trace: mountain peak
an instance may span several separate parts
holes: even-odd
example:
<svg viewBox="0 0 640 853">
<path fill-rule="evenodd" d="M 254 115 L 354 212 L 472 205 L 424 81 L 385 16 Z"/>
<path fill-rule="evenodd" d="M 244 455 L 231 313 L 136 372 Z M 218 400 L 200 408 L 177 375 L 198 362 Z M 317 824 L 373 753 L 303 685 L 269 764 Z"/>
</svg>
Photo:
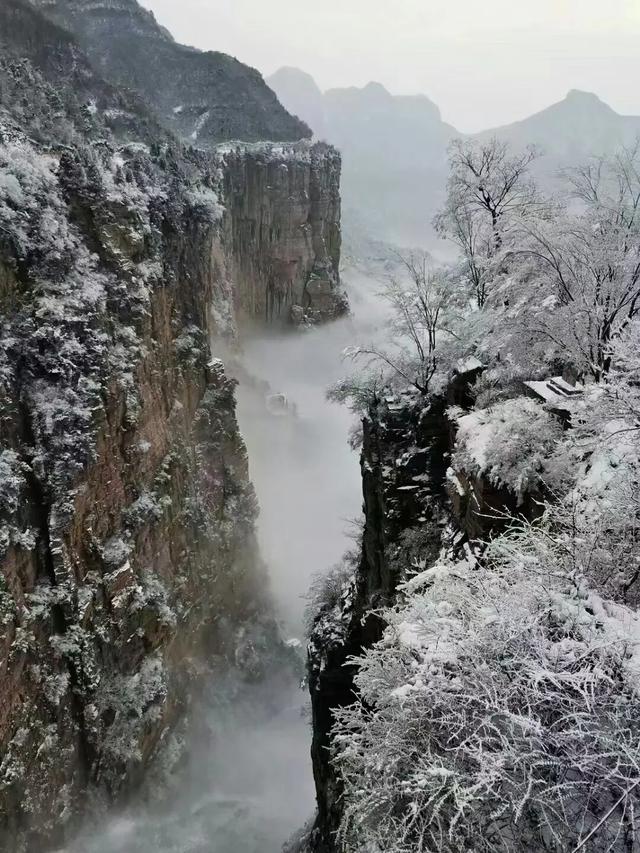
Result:
<svg viewBox="0 0 640 853">
<path fill-rule="evenodd" d="M 363 91 L 367 92 L 371 94 L 375 94 L 385 96 L 389 96 L 390 94 L 386 88 L 380 83 L 375 81 L 371 81 L 364 86 Z"/>
<path fill-rule="evenodd" d="M 204 52 L 176 43 L 150 12 L 141 6 L 139 0 L 30 0 L 47 18 L 72 34 L 90 61 L 102 74 L 118 86 L 137 93 L 150 103 L 166 128 L 191 144 L 206 148 L 228 140 L 257 141 L 267 139 L 275 141 L 294 141 L 311 135 L 311 131 L 303 122 L 287 113 L 256 70 L 227 55 L 210 51 Z"/>
<path fill-rule="evenodd" d="M 323 95 L 314 78 L 309 74 L 296 67 L 284 66 L 279 69 L 271 76 L 266 78 L 267 85 L 276 93 L 281 104 L 292 114 L 301 118 L 314 132 L 316 136 L 321 137 L 325 134 L 325 121 L 323 99 Z"/>
<path fill-rule="evenodd" d="M 271 80 L 291 80 L 297 82 L 303 82 L 308 85 L 311 85 L 319 90 L 316 82 L 312 75 L 295 66 L 282 66 L 271 75 L 264 79 Z"/>
<path fill-rule="evenodd" d="M 565 101 L 569 102 L 599 105 L 604 105 L 604 103 L 595 93 L 583 90 L 575 89 L 570 89 L 565 98 Z"/>
</svg>

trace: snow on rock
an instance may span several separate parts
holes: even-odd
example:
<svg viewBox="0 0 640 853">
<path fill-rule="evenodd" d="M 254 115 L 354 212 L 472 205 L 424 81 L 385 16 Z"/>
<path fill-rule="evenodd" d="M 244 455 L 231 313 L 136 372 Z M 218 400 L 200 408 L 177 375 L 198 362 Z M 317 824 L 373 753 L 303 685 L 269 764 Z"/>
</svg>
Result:
<svg viewBox="0 0 640 853">
<path fill-rule="evenodd" d="M 546 462 L 563 431 L 557 420 L 535 401 L 524 397 L 518 397 L 497 404 L 486 409 L 477 410 L 457 418 L 458 431 L 453 461 L 453 470 L 462 470 L 474 475 L 486 475 L 493 483 L 508 487 L 519 497 L 543 478 Z"/>
<path fill-rule="evenodd" d="M 3 309 L 0 321 L 0 690 L 4 700 L 0 732 L 0 848 L 20 849 L 27 823 L 36 846 L 43 846 L 64 821 L 76 819 L 91 795 L 114 801 L 138 780 L 175 722 L 186 713 L 192 688 L 207 668 L 235 658 L 234 629 L 264 619 L 256 631 L 273 631 L 254 531 L 257 507 L 235 414 L 234 386 L 221 363 L 211 364 L 210 340 L 219 332 L 215 318 L 235 319 L 232 258 L 222 237 L 233 226 L 220 201 L 225 193 L 223 161 L 165 138 L 118 138 L 111 133 L 104 110 L 86 110 L 69 89 L 64 99 L 27 63 L 0 60 L 0 297 Z M 229 614 L 230 636 L 212 629 L 222 613 Z M 194 651 L 203 654 L 203 667 L 185 667 L 184 660 Z"/>
</svg>

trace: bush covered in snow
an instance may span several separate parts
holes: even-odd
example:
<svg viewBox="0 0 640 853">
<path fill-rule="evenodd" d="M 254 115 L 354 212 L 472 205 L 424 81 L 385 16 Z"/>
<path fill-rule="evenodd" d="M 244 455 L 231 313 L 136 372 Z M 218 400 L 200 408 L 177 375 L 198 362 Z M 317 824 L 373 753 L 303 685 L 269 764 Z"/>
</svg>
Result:
<svg viewBox="0 0 640 853">
<path fill-rule="evenodd" d="M 349 552 L 344 556 L 343 560 L 326 572 L 313 577 L 307 595 L 307 605 L 305 609 L 305 623 L 307 634 L 311 635 L 316 630 L 320 619 L 328 623 L 333 619 L 339 620 L 342 613 L 344 603 L 351 593 L 358 562 L 359 556 L 356 552 Z"/>
<path fill-rule="evenodd" d="M 536 401 L 523 397 L 502 401 L 490 408 L 474 411 L 458 418 L 457 442 L 452 464 L 454 469 L 487 476 L 494 484 L 505 486 L 521 497 L 524 492 L 536 486 L 544 477 L 545 465 L 562 433 L 560 423 Z"/>
<path fill-rule="evenodd" d="M 342 850 L 372 853 L 420 853 L 436 850 L 446 853 L 511 853 L 516 850 L 567 851 L 627 851 L 638 830 L 640 743 L 640 618 L 625 607 L 605 602 L 578 576 L 568 576 L 540 562 L 536 543 L 545 541 L 545 531 L 530 530 L 518 552 L 482 568 L 472 563 L 440 562 L 411 582 L 412 595 L 384 614 L 389 625 L 382 640 L 359 660 L 356 703 L 337 712 L 332 758 L 344 784 L 344 815 L 340 835 Z"/>
<path fill-rule="evenodd" d="M 352 349 L 390 368 L 343 382 L 335 396 L 367 404 L 369 387 L 383 400 L 389 387 L 414 386 L 423 398 L 444 395 L 460 404 L 447 412 L 457 427 L 452 469 L 512 491 L 532 517 L 527 492 L 545 496 L 538 520 L 516 524 L 465 560 L 422 554 L 421 571 L 399 588 L 395 605 L 379 614 L 387 625 L 382 639 L 355 660 L 353 704 L 333 709 L 332 764 L 341 785 L 339 845 L 350 853 L 514 853 L 520 851 L 615 853 L 636 850 L 640 831 L 640 617 L 635 609 L 640 602 L 640 358 L 640 145 L 575 169 L 566 187 L 580 202 L 572 206 L 540 197 L 528 174 L 534 151 L 515 154 L 497 140 L 453 144 L 448 199 L 436 225 L 459 246 L 460 261 L 438 275 L 447 283 L 446 300 L 438 299 L 429 276 L 421 276 L 417 304 L 400 288 L 392 305 L 401 321 L 401 361 L 390 359 L 388 347 Z M 578 389 L 557 395 L 563 424 L 543 404 L 523 395 L 523 382 L 562 374 L 582 380 Z M 469 371 L 472 388 L 454 374 L 453 354 L 477 356 L 478 370 Z M 335 620 L 321 612 L 317 622 L 331 642 Z"/>
</svg>

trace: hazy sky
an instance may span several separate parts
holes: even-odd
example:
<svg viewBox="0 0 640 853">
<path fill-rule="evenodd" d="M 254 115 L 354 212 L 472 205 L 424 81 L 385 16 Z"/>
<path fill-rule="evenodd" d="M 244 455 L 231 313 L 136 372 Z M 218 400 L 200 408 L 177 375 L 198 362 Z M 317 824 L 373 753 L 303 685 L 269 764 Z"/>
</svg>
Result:
<svg viewBox="0 0 640 853">
<path fill-rule="evenodd" d="M 228 52 L 268 75 L 284 64 L 297 66 L 313 74 L 321 88 L 363 84 L 375 79 L 397 94 L 424 92 L 440 105 L 444 118 L 466 132 L 516 120 L 561 99 L 571 87 L 594 91 L 620 112 L 640 114 L 640 0 L 141 0 L 180 41 L 202 48 Z"/>
</svg>

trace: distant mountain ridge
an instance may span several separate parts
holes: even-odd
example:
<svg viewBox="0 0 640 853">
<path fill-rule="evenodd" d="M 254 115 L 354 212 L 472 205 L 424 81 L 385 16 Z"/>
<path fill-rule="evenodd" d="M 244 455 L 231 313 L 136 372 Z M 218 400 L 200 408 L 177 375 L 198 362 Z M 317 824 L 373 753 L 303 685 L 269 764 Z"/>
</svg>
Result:
<svg viewBox="0 0 640 853">
<path fill-rule="evenodd" d="M 72 33 L 99 73 L 118 86 L 128 88 L 147 100 L 165 127 L 187 141 L 205 147 L 229 140 L 256 141 L 296 141 L 311 136 L 311 131 L 303 122 L 287 113 L 258 71 L 223 53 L 200 51 L 177 43 L 166 29 L 160 26 L 151 12 L 146 10 L 135 0 L 31 0 L 32 4 L 52 21 Z"/>
<path fill-rule="evenodd" d="M 380 83 L 371 83 L 360 89 L 354 87 L 321 92 L 311 76 L 292 68 L 284 68 L 267 79 L 285 107 L 311 126 L 317 135 L 331 141 L 343 152 L 342 196 L 346 229 L 367 231 L 371 236 L 397 243 L 419 243 L 429 229 L 429 223 L 442 201 L 447 163 L 447 147 L 458 132 L 442 120 L 438 107 L 425 96 L 394 97 Z"/>
<path fill-rule="evenodd" d="M 324 94 L 320 89 L 313 77 L 305 72 L 293 67 L 283 67 L 266 79 L 266 83 L 277 95 L 280 101 L 290 113 L 297 116 L 308 125 L 317 137 L 324 137 L 326 125 Z"/>
<path fill-rule="evenodd" d="M 433 232 L 430 222 L 444 199 L 447 175 L 447 149 L 452 139 L 466 136 L 443 121 L 438 107 L 425 95 L 393 96 L 380 83 L 370 83 L 362 88 L 350 87 L 322 92 L 310 75 L 293 68 L 283 68 L 267 79 L 285 107 L 309 124 L 317 135 L 337 145 L 343 151 L 343 194 L 347 224 L 357 220 L 377 238 L 408 245 L 423 245 L 431 249 L 443 247 Z M 630 144 L 640 135 L 640 116 L 621 116 L 594 94 L 572 89 L 564 99 L 523 120 L 469 136 L 481 140 L 497 136 L 519 149 L 533 143 L 540 149 L 542 156 L 535 166 L 536 177 L 552 186 L 557 169 L 585 161 L 589 156 L 611 152 L 621 145 Z"/>
<path fill-rule="evenodd" d="M 539 146 L 547 156 L 557 159 L 578 159 L 607 152 L 621 145 L 630 144 L 640 132 L 640 116 L 627 116 L 617 113 L 594 93 L 572 89 L 564 99 L 522 120 L 487 130 L 474 135 L 478 138 L 498 137 L 517 147 L 532 144 Z"/>
</svg>

